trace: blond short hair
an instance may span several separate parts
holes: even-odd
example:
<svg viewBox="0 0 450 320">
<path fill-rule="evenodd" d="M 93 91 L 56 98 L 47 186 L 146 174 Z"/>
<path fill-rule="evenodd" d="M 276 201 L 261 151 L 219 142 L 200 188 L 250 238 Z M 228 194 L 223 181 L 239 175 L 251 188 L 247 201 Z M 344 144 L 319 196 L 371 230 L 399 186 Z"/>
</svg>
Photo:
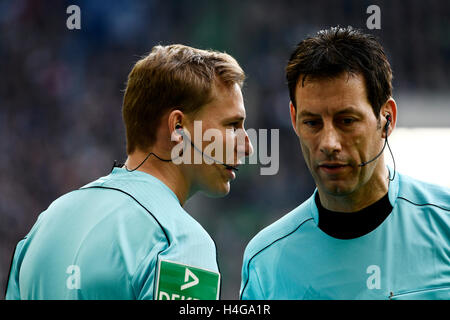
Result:
<svg viewBox="0 0 450 320">
<path fill-rule="evenodd" d="M 127 148 L 127 154 L 131 154 L 137 148 L 145 150 L 155 142 L 156 136 L 156 130 L 164 113 L 171 110 L 178 109 L 188 114 L 192 114 L 212 100 L 212 88 L 217 81 L 228 87 L 237 84 L 242 88 L 245 77 L 244 72 L 235 59 L 228 54 L 215 51 L 198 49 L 178 44 L 166 46 L 156 45 L 148 55 L 137 62 L 129 74 L 123 102 L 123 118 L 126 130 Z"/>
</svg>

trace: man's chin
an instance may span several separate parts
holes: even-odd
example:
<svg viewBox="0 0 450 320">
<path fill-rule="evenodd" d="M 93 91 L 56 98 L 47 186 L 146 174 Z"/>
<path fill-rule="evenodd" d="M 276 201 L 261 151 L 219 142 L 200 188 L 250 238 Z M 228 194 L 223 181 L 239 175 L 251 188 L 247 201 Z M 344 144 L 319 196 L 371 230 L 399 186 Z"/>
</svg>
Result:
<svg viewBox="0 0 450 320">
<path fill-rule="evenodd" d="M 339 182 L 335 182 L 331 183 L 326 183 L 321 185 L 321 190 L 330 195 L 335 196 L 346 196 L 352 193 L 353 193 L 355 188 L 347 183 Z"/>
<path fill-rule="evenodd" d="M 211 198 L 220 198 L 225 196 L 229 194 L 230 190 L 230 183 L 228 182 L 224 184 L 219 186 L 215 186 L 215 187 L 202 190 L 202 193 Z"/>
</svg>

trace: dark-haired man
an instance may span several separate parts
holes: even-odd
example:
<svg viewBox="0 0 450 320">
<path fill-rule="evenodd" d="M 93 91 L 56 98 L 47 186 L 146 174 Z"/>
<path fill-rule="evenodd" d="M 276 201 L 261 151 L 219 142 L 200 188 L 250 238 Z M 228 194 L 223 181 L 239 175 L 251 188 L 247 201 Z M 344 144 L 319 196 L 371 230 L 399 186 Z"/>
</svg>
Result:
<svg viewBox="0 0 450 320">
<path fill-rule="evenodd" d="M 331 28 L 301 42 L 291 56 L 286 70 L 290 96 L 290 110 L 292 125 L 299 139 L 305 161 L 315 181 L 317 188 L 308 200 L 273 224 L 261 231 L 250 243 L 245 252 L 242 273 L 241 299 L 450 299 L 450 190 L 418 181 L 388 169 L 382 156 L 384 148 L 397 120 L 397 106 L 392 97 L 392 71 L 381 46 L 374 37 L 349 28 Z"/>
<path fill-rule="evenodd" d="M 216 196 L 223 196 L 228 193 L 240 158 L 249 155 L 252 147 L 243 127 L 246 118 L 241 89 L 244 79 L 244 72 L 234 58 L 224 53 L 202 50 L 180 45 L 155 46 L 149 55 L 138 61 L 129 75 L 123 103 L 123 116 L 126 129 L 128 157 L 124 166 L 115 167 L 110 174 L 57 199 L 39 216 L 38 220 L 26 237 L 18 243 L 12 264 L 6 295 L 7 299 L 211 299 L 219 298 L 221 281 L 217 261 L 215 244 L 207 232 L 182 208 L 188 198 L 199 191 Z M 230 157 L 220 157 L 216 154 L 213 162 L 193 161 L 176 162 L 171 152 L 180 144 L 190 147 L 190 131 L 194 141 L 201 140 L 190 156 L 202 155 L 205 148 L 202 137 L 198 138 L 194 129 L 197 120 L 203 125 L 200 134 L 214 128 L 217 145 L 233 146 Z"/>
</svg>

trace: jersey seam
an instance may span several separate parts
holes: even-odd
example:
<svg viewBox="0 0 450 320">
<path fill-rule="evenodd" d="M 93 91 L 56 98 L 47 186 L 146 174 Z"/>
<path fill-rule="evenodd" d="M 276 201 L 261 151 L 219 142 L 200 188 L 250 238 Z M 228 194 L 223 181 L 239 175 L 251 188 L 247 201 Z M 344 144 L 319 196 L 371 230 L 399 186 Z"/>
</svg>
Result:
<svg viewBox="0 0 450 320">
<path fill-rule="evenodd" d="M 147 255 L 146 254 L 136 268 L 136 271 L 132 274 L 131 278 L 130 283 L 133 289 L 136 299 L 138 299 L 140 294 L 134 284 L 134 281 L 138 272 L 143 264 L 151 254 L 153 252 L 149 252 Z M 156 283 L 156 275 L 157 277 L 156 271 L 158 267 L 159 257 L 160 254 L 166 250 L 170 246 L 167 246 L 163 248 L 156 254 L 156 259 L 154 269 L 154 274 L 155 272 L 154 279 L 154 283 L 155 281 Z M 155 287 L 156 289 L 155 282 L 153 285 L 154 286 L 153 291 L 153 299 L 155 299 Z"/>
<path fill-rule="evenodd" d="M 450 209 L 442 207 L 436 204 L 428 203 L 420 204 L 413 202 L 413 201 L 403 197 L 399 196 L 397 198 L 408 202 L 416 206 L 433 206 L 445 211 L 450 211 Z"/>
<path fill-rule="evenodd" d="M 91 186 L 89 187 L 85 187 L 78 190 L 91 189 L 97 188 L 95 189 L 101 189 L 114 190 L 122 193 L 128 196 L 134 200 L 137 204 L 150 214 L 154 220 L 158 225 L 163 233 L 164 236 L 167 244 L 167 246 L 158 253 L 157 256 L 158 257 L 160 253 L 167 249 L 170 245 L 171 244 L 167 234 L 165 230 L 162 226 L 158 219 L 153 215 L 149 209 L 148 209 L 142 204 L 134 197 L 126 191 L 116 188 L 101 186 Z M 146 255 L 145 255 L 140 262 L 137 267 L 135 272 L 132 274 L 128 280 L 129 281 L 134 293 L 136 298 L 137 298 L 137 291 L 135 286 L 133 282 L 133 280 L 135 277 L 137 271 L 141 266 L 142 264 L 150 254 L 150 253 Z"/>
<path fill-rule="evenodd" d="M 258 273 L 256 269 L 255 268 L 256 281 L 259 287 L 260 291 L 262 295 L 262 298 L 265 299 L 265 295 L 262 287 Z"/>
<path fill-rule="evenodd" d="M 87 240 L 86 239 L 90 237 L 101 225 L 106 219 L 110 218 L 110 215 L 107 215 L 100 220 L 93 226 L 91 227 L 84 237 L 83 241 L 80 243 L 75 253 L 73 260 L 73 262 L 77 261 L 79 257 L 79 255 Z M 131 279 L 132 279 L 132 276 L 127 274 L 127 278 L 134 292 L 134 287 L 133 287 Z M 120 254 L 121 263 L 125 266 L 126 266 L 125 258 L 121 255 Z M 115 242 L 114 243 L 117 245 Z"/>
<path fill-rule="evenodd" d="M 10 263 L 10 266 L 8 274 L 6 286 L 5 291 L 5 300 L 8 291 L 9 283 L 13 266 L 14 264 L 14 260 L 17 249 L 18 244 L 23 240 L 27 240 L 27 236 L 25 236 L 25 237 L 19 240 L 14 248 Z M 21 270 L 17 270 L 17 275 L 19 275 L 20 271 Z M 19 297 L 20 295 L 20 289 L 19 291 Z"/>
<path fill-rule="evenodd" d="M 124 193 L 126 195 L 133 199 L 141 207 L 153 218 L 160 228 L 163 233 L 168 244 L 169 247 L 171 243 L 168 236 L 165 230 L 157 218 L 152 214 L 150 210 L 146 208 L 143 204 L 140 203 L 137 199 L 127 192 L 117 188 L 108 187 L 100 186 L 90 186 L 92 187 L 88 187 L 80 189 L 78 190 L 83 190 L 91 188 L 104 189 L 113 190 Z"/>
<path fill-rule="evenodd" d="M 217 269 L 219 273 L 221 276 L 221 273 L 218 258 L 218 252 L 217 245 L 214 239 L 210 236 L 211 239 L 214 244 L 215 250 Z M 220 275 L 219 281 L 220 281 L 219 288 L 219 300 L 221 300 L 222 290 L 222 278 Z"/>
<path fill-rule="evenodd" d="M 286 238 L 294 233 L 304 224 L 308 221 L 313 220 L 313 218 L 312 217 L 303 221 L 293 230 L 287 234 L 279 238 L 278 238 L 263 248 L 253 255 L 249 260 L 247 264 L 247 279 L 245 284 L 242 290 L 240 299 L 242 300 L 243 295 L 246 288 L 248 284 L 250 277 L 249 270 L 250 272 L 250 265 L 253 259 L 262 252 L 271 246 L 275 243 L 285 238 Z"/>
<path fill-rule="evenodd" d="M 448 285 L 444 285 L 446 286 L 441 286 L 429 288 L 424 288 L 415 290 L 403 291 L 404 292 L 400 291 L 399 293 L 395 293 L 390 297 L 398 297 L 406 295 L 414 294 L 419 293 L 431 291 L 435 291 L 447 289 L 450 289 L 450 286 Z"/>
</svg>

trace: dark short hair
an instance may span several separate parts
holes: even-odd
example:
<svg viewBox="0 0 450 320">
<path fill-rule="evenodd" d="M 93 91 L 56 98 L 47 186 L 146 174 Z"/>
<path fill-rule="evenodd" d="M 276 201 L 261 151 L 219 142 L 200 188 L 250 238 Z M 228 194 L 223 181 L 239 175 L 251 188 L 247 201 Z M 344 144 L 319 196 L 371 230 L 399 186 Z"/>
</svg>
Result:
<svg viewBox="0 0 450 320">
<path fill-rule="evenodd" d="M 301 79 L 303 87 L 306 78 L 334 78 L 343 73 L 354 74 L 360 74 L 364 77 L 368 99 L 378 120 L 381 108 L 392 95 L 392 71 L 382 46 L 374 36 L 349 27 L 345 28 L 333 27 L 329 29 L 319 31 L 316 36 L 307 38 L 299 43 L 292 54 L 286 68 L 286 75 L 290 98 L 295 108 L 297 108 L 297 102 L 295 96 L 297 84 Z"/>
<path fill-rule="evenodd" d="M 228 88 L 235 84 L 242 86 L 245 78 L 245 74 L 235 59 L 228 54 L 211 50 L 202 50 L 179 44 L 164 46 L 158 45 L 153 48 L 151 52 L 136 63 L 129 75 L 124 96 L 122 113 L 126 130 L 127 148 L 127 155 L 138 149 L 145 150 L 155 143 L 157 128 L 164 113 L 173 109 L 179 109 L 188 114 L 193 114 L 212 100 L 212 87 L 220 82 Z"/>
</svg>

